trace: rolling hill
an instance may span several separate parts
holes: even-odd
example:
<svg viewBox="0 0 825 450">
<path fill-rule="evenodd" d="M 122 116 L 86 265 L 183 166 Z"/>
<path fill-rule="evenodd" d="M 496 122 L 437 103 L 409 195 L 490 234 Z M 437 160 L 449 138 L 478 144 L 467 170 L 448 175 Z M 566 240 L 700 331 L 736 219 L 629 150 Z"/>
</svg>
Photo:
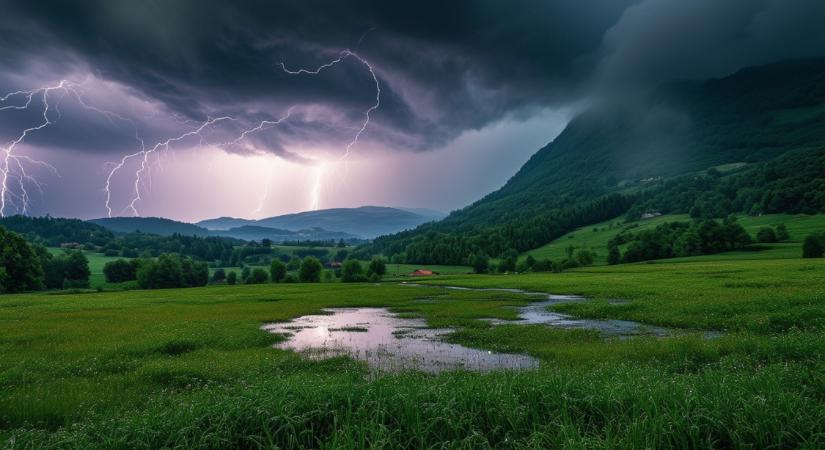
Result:
<svg viewBox="0 0 825 450">
<path fill-rule="evenodd" d="M 368 238 L 414 228 L 419 225 L 443 217 L 438 212 L 430 210 L 407 210 L 399 208 L 372 206 L 364 206 L 356 208 L 341 208 L 318 210 L 278 216 L 257 220 L 250 220 L 227 217 L 205 220 L 195 224 L 211 230 L 219 230 L 251 225 L 295 231 L 316 229 L 315 228 L 345 233 L 363 238 Z"/>
<path fill-rule="evenodd" d="M 495 256 L 510 250 L 525 251 L 545 244 L 575 228 L 610 219 L 647 200 L 653 193 L 674 187 L 667 183 L 674 178 L 694 176 L 712 167 L 726 165 L 738 166 L 774 160 L 789 151 L 795 151 L 798 158 L 804 158 L 805 152 L 825 148 L 825 59 L 789 61 L 745 69 L 720 79 L 677 82 L 661 86 L 637 104 L 598 104 L 576 117 L 555 140 L 540 150 L 500 189 L 465 208 L 454 212 L 440 222 L 424 225 L 415 230 L 378 238 L 370 251 L 387 255 L 400 254 L 410 263 L 461 263 L 472 252 L 483 252 Z M 707 187 L 691 186 L 681 191 L 681 202 L 688 210 Z M 786 172 L 781 189 L 791 189 L 802 181 Z M 794 163 L 791 158 L 774 164 L 774 170 L 781 172 L 784 163 Z M 758 195 L 776 195 L 751 185 Z M 759 176 L 771 182 L 773 174 L 759 172 Z M 818 211 L 817 201 L 813 200 L 809 209 Z M 821 164 L 821 158 L 812 158 L 810 164 Z M 670 211 L 685 214 L 689 210 Z"/>
<path fill-rule="evenodd" d="M 167 236 L 178 234 L 186 236 L 213 236 L 228 237 L 245 240 L 254 240 L 269 239 L 276 242 L 293 241 L 321 240 L 325 241 L 334 240 L 356 241 L 361 239 L 357 236 L 343 232 L 325 230 L 321 228 L 312 228 L 296 230 L 291 230 L 252 225 L 245 225 L 237 226 L 226 229 L 210 230 L 197 225 L 164 218 L 146 217 L 116 217 L 110 218 L 93 219 L 88 222 L 101 226 L 115 233 L 130 233 L 137 232 Z"/>
</svg>

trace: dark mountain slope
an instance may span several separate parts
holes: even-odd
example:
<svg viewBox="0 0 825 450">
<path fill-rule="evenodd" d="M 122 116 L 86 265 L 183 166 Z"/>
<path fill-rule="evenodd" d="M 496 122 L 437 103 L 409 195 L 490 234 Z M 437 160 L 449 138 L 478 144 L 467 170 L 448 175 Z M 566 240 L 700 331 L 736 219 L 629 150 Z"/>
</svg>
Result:
<svg viewBox="0 0 825 450">
<path fill-rule="evenodd" d="M 554 141 L 536 153 L 501 189 L 436 223 L 424 225 L 416 230 L 377 239 L 373 251 L 389 254 L 405 252 L 413 242 L 429 248 L 438 244 L 424 242 L 445 239 L 444 234 L 459 240 L 467 251 L 482 251 L 495 255 L 507 249 L 524 250 L 550 241 L 568 226 L 588 224 L 601 216 L 593 203 L 608 195 L 621 194 L 631 206 L 638 192 L 658 183 L 659 179 L 695 172 L 726 163 L 766 161 L 790 150 L 814 149 L 825 144 L 825 59 L 785 62 L 742 70 L 722 79 L 673 83 L 660 88 L 643 101 L 631 106 L 594 107 L 574 119 Z"/>
</svg>

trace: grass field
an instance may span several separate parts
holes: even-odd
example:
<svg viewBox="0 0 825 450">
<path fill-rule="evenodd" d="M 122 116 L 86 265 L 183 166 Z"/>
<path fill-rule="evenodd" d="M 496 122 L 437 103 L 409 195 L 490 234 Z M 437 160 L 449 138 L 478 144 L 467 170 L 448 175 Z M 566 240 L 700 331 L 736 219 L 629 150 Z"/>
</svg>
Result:
<svg viewBox="0 0 825 450">
<path fill-rule="evenodd" d="M 596 265 L 607 265 L 607 243 L 614 236 L 624 230 L 635 232 L 653 228 L 666 222 L 688 222 L 692 220 L 688 215 L 664 215 L 650 219 L 645 219 L 630 223 L 625 223 L 623 218 L 617 218 L 597 224 L 579 228 L 541 247 L 524 253 L 521 258 L 531 255 L 538 259 L 547 258 L 558 261 L 567 257 L 566 250 L 571 245 L 578 249 L 589 249 L 597 252 Z M 771 244 L 755 244 L 743 251 L 733 252 L 707 257 L 713 260 L 724 259 L 758 259 L 799 258 L 801 254 L 801 244 L 805 237 L 812 232 L 825 230 L 825 215 L 799 215 L 774 214 L 756 217 L 742 216 L 737 219 L 753 238 L 762 226 L 775 226 L 781 223 L 785 224 L 791 236 L 791 240 L 785 243 Z M 695 258 L 679 258 L 683 260 L 695 260 Z"/>
<path fill-rule="evenodd" d="M 103 268 L 106 263 L 115 260 L 120 259 L 120 257 L 113 257 L 105 256 L 99 253 L 84 250 L 83 252 L 86 256 L 89 262 L 90 276 L 90 288 L 108 288 L 115 289 L 120 285 L 106 282 L 103 272 Z M 53 254 L 60 254 L 64 250 L 60 248 L 51 247 L 47 249 Z"/>
<path fill-rule="evenodd" d="M 347 284 L 224 286 L 177 290 L 15 295 L 0 297 L 0 440 L 4 447 L 140 448 L 239 447 L 506 447 L 654 448 L 658 447 L 819 448 L 825 443 L 825 261 L 795 259 L 717 260 L 593 267 L 555 274 L 481 276 L 445 275 L 422 282 L 479 287 L 509 287 L 588 295 L 593 301 L 557 306 L 577 316 L 627 319 L 686 330 L 668 338 L 605 339 L 592 332 L 532 326 L 491 326 L 478 318 L 514 318 L 513 307 L 529 300 L 520 295 L 494 291 L 461 291 L 382 284 Z M 343 357 L 315 363 L 269 346 L 277 339 L 259 328 L 264 323 L 316 312 L 323 306 L 388 306 L 396 311 L 425 318 L 430 326 L 455 328 L 449 340 L 473 347 L 528 353 L 541 359 L 543 367 L 535 371 L 482 373 L 454 372 L 434 376 L 411 372 L 375 376 L 363 365 Z M 705 339 L 699 329 L 723 332 L 720 338 Z"/>
</svg>

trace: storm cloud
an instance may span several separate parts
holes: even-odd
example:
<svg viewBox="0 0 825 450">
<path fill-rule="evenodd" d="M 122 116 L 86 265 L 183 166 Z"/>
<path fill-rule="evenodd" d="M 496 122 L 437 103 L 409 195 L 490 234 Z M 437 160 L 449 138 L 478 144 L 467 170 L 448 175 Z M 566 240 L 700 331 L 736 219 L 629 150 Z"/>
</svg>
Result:
<svg viewBox="0 0 825 450">
<path fill-rule="evenodd" d="M 68 79 L 78 83 L 76 90 L 85 101 L 129 120 L 121 120 L 84 107 L 72 95 L 60 94 L 60 121 L 26 139 L 29 146 L 99 156 L 110 161 L 139 149 L 136 132 L 150 145 L 190 130 L 209 117 L 233 116 L 201 136 L 177 143 L 180 147 L 217 144 L 262 121 L 275 121 L 292 111 L 285 122 L 267 127 L 224 151 L 236 154 L 273 154 L 291 162 L 312 163 L 320 150 L 339 155 L 354 137 L 375 99 L 375 83 L 366 65 L 353 56 L 316 75 L 292 75 L 281 69 L 314 69 L 352 51 L 372 66 L 381 88 L 381 103 L 355 148 L 356 154 L 430 151 L 447 147 L 460 136 L 506 122 L 525 122 L 549 111 L 575 107 L 594 100 L 618 101 L 623 93 L 644 91 L 668 80 L 723 76 L 745 66 L 825 54 L 825 34 L 821 29 L 825 6 L 821 0 L 606 0 L 442 1 L 392 2 L 386 1 L 252 0 L 240 2 L 161 0 L 137 2 L 125 0 L 52 1 L 0 0 L 0 93 L 35 88 Z M 32 121 L 39 111 L 0 111 L 0 137 L 4 142 Z M 20 96 L 7 99 L 1 106 L 26 100 Z"/>
</svg>

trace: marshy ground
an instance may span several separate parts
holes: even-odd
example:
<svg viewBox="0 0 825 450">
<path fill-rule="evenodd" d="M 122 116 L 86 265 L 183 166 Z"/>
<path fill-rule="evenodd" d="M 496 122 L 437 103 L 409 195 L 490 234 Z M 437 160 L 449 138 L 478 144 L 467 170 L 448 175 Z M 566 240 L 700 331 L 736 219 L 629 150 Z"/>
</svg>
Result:
<svg viewBox="0 0 825 450">
<path fill-rule="evenodd" d="M 822 447 L 825 440 L 825 261 L 789 259 L 641 264 L 580 269 L 560 274 L 440 277 L 425 283 L 476 288 L 511 288 L 585 296 L 589 301 L 557 303 L 553 310 L 578 318 L 631 321 L 677 331 L 664 336 L 609 337 L 597 330 L 552 327 L 541 324 L 491 324 L 489 319 L 512 320 L 536 298 L 513 292 L 401 286 L 397 283 L 272 285 L 58 295 L 17 295 L 0 297 L 0 438 L 7 447 L 430 447 L 724 447 Z M 484 351 L 528 356 L 540 362 L 538 369 L 511 371 L 445 371 L 435 375 L 413 369 L 376 373 L 364 362 L 345 356 L 316 360 L 274 346 L 285 339 L 261 327 L 319 313 L 325 308 L 383 308 L 396 318 L 454 332 L 438 336 L 447 343 Z M 708 340 L 707 331 L 720 333 Z"/>
</svg>

